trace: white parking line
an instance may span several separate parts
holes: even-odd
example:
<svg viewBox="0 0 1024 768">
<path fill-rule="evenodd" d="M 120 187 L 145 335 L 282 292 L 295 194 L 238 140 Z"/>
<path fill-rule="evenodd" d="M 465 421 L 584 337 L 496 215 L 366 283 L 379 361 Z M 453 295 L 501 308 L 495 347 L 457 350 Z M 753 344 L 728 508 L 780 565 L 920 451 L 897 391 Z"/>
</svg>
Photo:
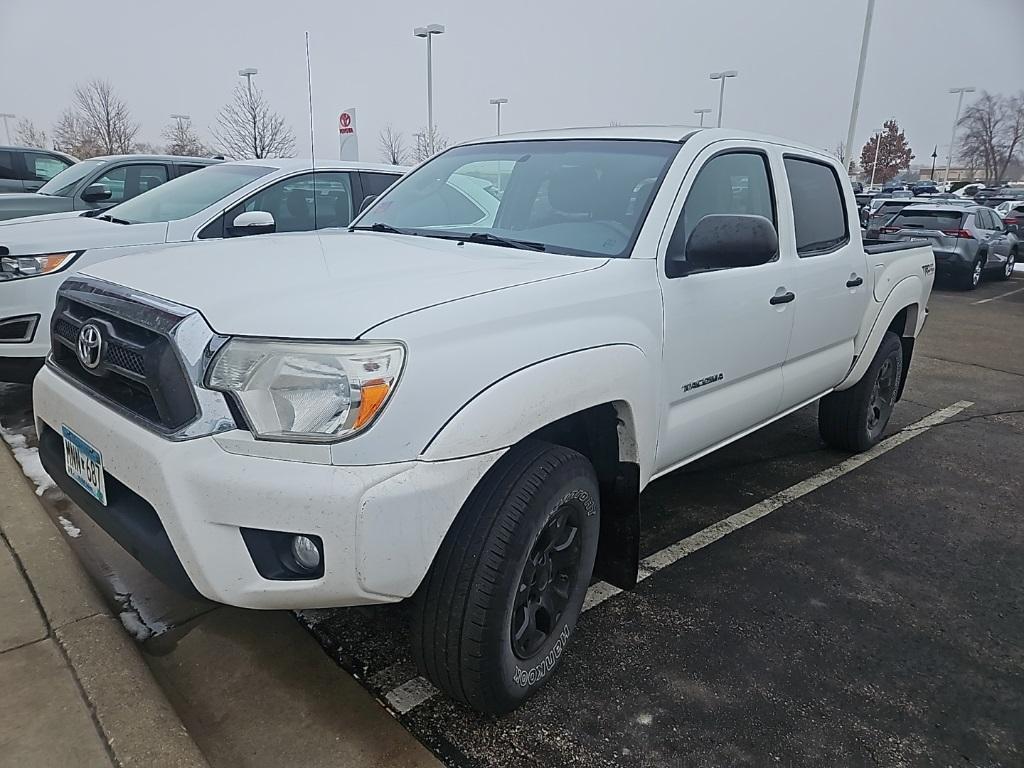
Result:
<svg viewBox="0 0 1024 768">
<path fill-rule="evenodd" d="M 936 411 L 864 452 L 853 456 L 765 499 L 659 551 L 641 561 L 638 581 L 642 581 L 658 571 L 759 519 L 835 480 L 956 415 L 973 404 L 969 401 L 959 401 L 949 407 Z M 606 582 L 598 582 L 589 589 L 582 610 L 587 611 L 622 591 Z"/>
<path fill-rule="evenodd" d="M 984 304 L 996 300 L 1020 293 L 1024 292 L 1024 288 L 1020 288 L 1003 294 L 988 298 L 973 302 L 971 303 L 975 305 Z"/>
<path fill-rule="evenodd" d="M 639 566 L 638 581 L 642 581 L 667 566 L 743 527 L 835 480 L 956 415 L 974 404 L 969 401 L 960 401 L 950 406 L 934 412 L 879 443 L 872 449 L 849 458 L 759 502 L 645 558 Z M 389 690 L 384 696 L 388 704 L 397 714 L 405 714 L 436 695 L 439 691 L 423 677 L 415 677 Z M 588 590 L 582 610 L 586 611 L 623 591 L 605 582 L 597 582 Z"/>
</svg>

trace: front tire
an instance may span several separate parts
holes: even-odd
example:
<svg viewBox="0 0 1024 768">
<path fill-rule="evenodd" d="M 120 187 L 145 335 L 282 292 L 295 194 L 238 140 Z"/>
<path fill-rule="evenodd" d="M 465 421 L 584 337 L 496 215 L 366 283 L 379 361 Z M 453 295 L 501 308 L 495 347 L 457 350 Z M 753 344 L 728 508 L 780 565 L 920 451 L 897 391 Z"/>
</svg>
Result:
<svg viewBox="0 0 1024 768">
<path fill-rule="evenodd" d="M 878 443 L 887 425 L 895 404 L 903 369 L 903 352 L 900 337 L 889 330 L 885 335 L 869 367 L 861 379 L 852 388 L 827 395 L 819 401 L 819 434 L 829 446 L 847 451 L 862 452 Z"/>
<path fill-rule="evenodd" d="M 598 481 L 589 460 L 573 450 L 529 439 L 513 447 L 480 481 L 455 519 L 415 597 L 411 635 L 413 651 L 420 672 L 447 695 L 485 713 L 509 712 L 535 693 L 552 677 L 574 629 L 590 580 L 596 554 L 600 522 Z"/>
</svg>

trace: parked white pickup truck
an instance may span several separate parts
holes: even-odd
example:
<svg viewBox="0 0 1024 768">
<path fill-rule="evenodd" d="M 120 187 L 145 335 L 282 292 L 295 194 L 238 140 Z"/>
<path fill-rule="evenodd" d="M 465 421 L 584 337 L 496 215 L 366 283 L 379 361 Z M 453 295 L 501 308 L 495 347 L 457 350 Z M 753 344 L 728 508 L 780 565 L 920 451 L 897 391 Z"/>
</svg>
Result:
<svg viewBox="0 0 1024 768">
<path fill-rule="evenodd" d="M 506 136 L 456 146 L 429 160 L 377 199 L 347 232 L 280 235 L 203 244 L 91 266 L 62 285 L 52 323 L 52 352 L 33 389 L 41 456 L 52 477 L 81 507 L 159 577 L 214 600 L 251 608 L 299 608 L 415 600 L 412 643 L 421 672 L 448 694 L 485 712 L 509 711 L 549 680 L 573 632 L 592 576 L 630 589 L 638 573 L 641 492 L 650 481 L 819 399 L 820 432 L 828 445 L 859 452 L 878 442 L 904 387 L 915 338 L 923 325 L 935 267 L 930 247 L 909 243 L 863 246 L 854 197 L 842 165 L 825 153 L 779 140 L 723 130 L 619 127 Z M 449 191 L 452 174 L 479 178 L 498 203 L 485 215 Z"/>
</svg>

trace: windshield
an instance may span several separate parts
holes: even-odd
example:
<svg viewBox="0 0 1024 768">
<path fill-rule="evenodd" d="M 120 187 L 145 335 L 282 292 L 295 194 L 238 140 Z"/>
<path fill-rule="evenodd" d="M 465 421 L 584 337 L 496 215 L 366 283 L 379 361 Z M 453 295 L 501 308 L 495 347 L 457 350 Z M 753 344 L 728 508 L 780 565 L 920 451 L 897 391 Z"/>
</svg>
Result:
<svg viewBox="0 0 1024 768">
<path fill-rule="evenodd" d="M 38 190 L 38 194 L 67 197 L 73 193 L 75 187 L 81 180 L 95 169 L 105 164 L 104 160 L 85 160 L 67 168 L 53 177 Z"/>
<path fill-rule="evenodd" d="M 652 200 L 680 143 L 648 140 L 539 140 L 490 143 L 458 147 L 443 153 L 397 183 L 353 225 L 356 229 L 370 228 L 424 236 L 463 238 L 565 254 L 627 257 Z"/>
<path fill-rule="evenodd" d="M 224 164 L 209 166 L 170 181 L 110 209 L 106 213 L 111 217 L 131 224 L 173 221 L 191 216 L 214 204 L 256 179 L 270 173 L 273 169 L 268 167 Z"/>
</svg>

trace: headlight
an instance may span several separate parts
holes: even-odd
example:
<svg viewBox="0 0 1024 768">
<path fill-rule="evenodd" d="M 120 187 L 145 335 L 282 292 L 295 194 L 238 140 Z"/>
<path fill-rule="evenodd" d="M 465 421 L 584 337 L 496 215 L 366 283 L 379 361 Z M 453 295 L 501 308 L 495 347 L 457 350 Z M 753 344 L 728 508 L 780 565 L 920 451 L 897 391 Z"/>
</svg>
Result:
<svg viewBox="0 0 1024 768">
<path fill-rule="evenodd" d="M 258 438 L 307 442 L 331 442 L 353 435 L 368 426 L 385 405 L 396 385 L 404 359 L 404 347 L 396 342 L 366 343 L 357 342 L 341 343 L 299 342 L 235 338 L 227 342 L 214 359 L 207 376 L 207 387 L 234 396 Z"/>
<path fill-rule="evenodd" d="M 33 256 L 6 256 L 0 259 L 0 280 L 10 280 L 48 274 L 58 271 L 72 262 L 82 251 L 75 252 L 64 252 Z"/>
</svg>

